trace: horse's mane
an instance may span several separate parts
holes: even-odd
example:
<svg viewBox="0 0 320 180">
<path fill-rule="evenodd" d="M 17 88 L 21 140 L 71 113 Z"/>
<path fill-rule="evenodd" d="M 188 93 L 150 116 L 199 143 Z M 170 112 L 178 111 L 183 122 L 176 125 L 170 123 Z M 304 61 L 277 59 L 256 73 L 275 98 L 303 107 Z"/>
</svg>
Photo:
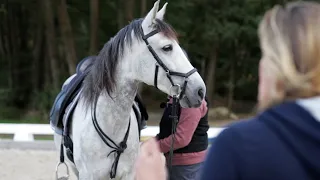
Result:
<svg viewBox="0 0 320 180">
<path fill-rule="evenodd" d="M 132 38 L 131 31 L 137 39 L 137 40 L 142 41 L 142 34 L 143 34 L 141 26 L 143 19 L 136 19 L 128 25 L 123 28 L 112 38 L 107 42 L 96 57 L 90 70 L 84 81 L 82 95 L 85 100 L 85 106 L 92 105 L 96 101 L 103 90 L 106 90 L 109 96 L 113 91 L 116 85 L 115 79 L 117 67 L 119 61 L 122 57 L 124 50 L 126 44 L 129 49 L 132 44 Z M 167 37 L 177 39 L 176 33 L 172 27 L 168 24 L 163 21 L 156 19 L 155 29 Z"/>
</svg>

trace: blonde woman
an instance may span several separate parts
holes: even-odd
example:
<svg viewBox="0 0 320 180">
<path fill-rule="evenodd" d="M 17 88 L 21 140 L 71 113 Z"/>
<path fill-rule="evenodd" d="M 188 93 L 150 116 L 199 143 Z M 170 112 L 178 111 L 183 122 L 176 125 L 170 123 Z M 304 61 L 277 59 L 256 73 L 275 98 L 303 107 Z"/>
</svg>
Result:
<svg viewBox="0 0 320 180">
<path fill-rule="evenodd" d="M 230 126 L 217 137 L 208 154 L 202 172 L 202 180 L 312 180 L 320 180 L 320 174 L 320 3 L 300 1 L 289 3 L 285 6 L 276 6 L 266 13 L 259 27 L 259 35 L 262 53 L 262 57 L 259 67 L 259 81 L 258 104 L 260 112 L 256 117 Z M 154 165 L 146 163 L 150 169 Z M 145 179 L 157 179 L 150 176 Z M 141 162 L 146 160 L 137 159 Z"/>
<path fill-rule="evenodd" d="M 259 36 L 261 44 L 262 56 L 259 67 L 259 87 L 258 102 L 260 113 L 253 119 L 233 125 L 218 136 L 207 157 L 201 180 L 236 180 L 240 179 L 249 180 L 320 180 L 320 174 L 320 4 L 313 2 L 306 2 L 302 1 L 290 3 L 285 6 L 276 6 L 266 13 L 259 27 Z"/>
</svg>

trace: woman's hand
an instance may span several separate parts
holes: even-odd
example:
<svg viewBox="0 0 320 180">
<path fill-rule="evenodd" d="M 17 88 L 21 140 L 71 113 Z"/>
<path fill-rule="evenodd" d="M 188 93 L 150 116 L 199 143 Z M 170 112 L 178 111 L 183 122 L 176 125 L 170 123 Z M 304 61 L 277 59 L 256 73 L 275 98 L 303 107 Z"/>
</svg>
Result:
<svg viewBox="0 0 320 180">
<path fill-rule="evenodd" d="M 164 155 L 161 153 L 155 138 L 151 138 L 142 144 L 140 150 L 135 166 L 136 180 L 166 180 L 167 173 L 166 170 L 166 161 Z"/>
</svg>

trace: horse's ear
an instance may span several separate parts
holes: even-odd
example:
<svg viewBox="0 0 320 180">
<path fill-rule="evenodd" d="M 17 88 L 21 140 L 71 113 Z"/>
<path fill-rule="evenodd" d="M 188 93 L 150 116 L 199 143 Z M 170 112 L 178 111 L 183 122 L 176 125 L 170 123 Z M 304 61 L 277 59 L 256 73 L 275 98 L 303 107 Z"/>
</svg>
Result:
<svg viewBox="0 0 320 180">
<path fill-rule="evenodd" d="M 145 35 L 146 34 L 150 31 L 152 24 L 153 25 L 156 18 L 157 13 L 159 8 L 159 4 L 160 0 L 157 0 L 154 4 L 153 8 L 152 8 L 144 19 L 142 23 L 142 27 L 144 31 Z"/>
<path fill-rule="evenodd" d="M 166 2 L 163 6 L 160 11 L 157 12 L 156 17 L 158 19 L 163 20 L 164 18 L 164 16 L 166 12 L 166 8 L 168 3 Z"/>
</svg>

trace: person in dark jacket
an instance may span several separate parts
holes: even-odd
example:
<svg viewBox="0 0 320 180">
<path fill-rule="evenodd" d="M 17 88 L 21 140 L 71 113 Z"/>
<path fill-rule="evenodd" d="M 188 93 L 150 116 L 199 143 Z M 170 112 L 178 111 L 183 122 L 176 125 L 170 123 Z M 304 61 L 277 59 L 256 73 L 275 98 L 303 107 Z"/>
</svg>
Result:
<svg viewBox="0 0 320 180">
<path fill-rule="evenodd" d="M 169 97 L 169 101 L 165 104 L 163 115 L 160 122 L 159 127 L 160 131 L 156 138 L 160 148 L 160 152 L 164 153 L 166 158 L 169 171 L 169 180 L 191 180 L 200 178 L 201 168 L 207 152 L 208 142 L 208 136 L 207 132 L 209 128 L 208 119 L 207 120 L 208 114 L 207 99 L 205 98 L 202 102 L 201 106 L 197 108 L 185 108 L 178 106 L 178 121 L 175 133 L 172 134 L 172 121 L 173 121 L 170 117 L 172 110 L 172 98 Z M 170 150 L 172 146 L 172 135 L 174 137 L 172 163 L 170 167 Z"/>
<path fill-rule="evenodd" d="M 168 96 L 168 102 L 165 104 L 162 118 L 161 119 L 159 125 L 160 133 L 155 137 L 157 140 L 158 145 L 159 143 L 160 152 L 164 153 L 169 171 L 168 174 L 170 180 L 191 180 L 200 178 L 201 168 L 207 152 L 208 142 L 208 136 L 207 132 L 209 128 L 208 119 L 208 99 L 205 97 L 201 104 L 199 108 L 183 108 L 178 104 L 178 121 L 175 132 L 176 133 L 172 134 L 172 121 L 173 121 L 170 117 L 172 114 L 172 98 Z M 170 161 L 170 151 L 172 144 L 172 138 L 174 138 L 172 161 Z M 182 49 L 185 54 L 188 58 L 187 52 L 183 49 Z"/>
<path fill-rule="evenodd" d="M 202 174 L 202 180 L 320 180 L 320 32 L 320 3 L 302 1 L 290 3 L 283 7 L 276 6 L 266 13 L 259 27 L 259 34 L 263 56 L 260 62 L 259 99 L 259 113 L 256 117 L 230 125 L 216 138 L 208 154 Z"/>
</svg>

